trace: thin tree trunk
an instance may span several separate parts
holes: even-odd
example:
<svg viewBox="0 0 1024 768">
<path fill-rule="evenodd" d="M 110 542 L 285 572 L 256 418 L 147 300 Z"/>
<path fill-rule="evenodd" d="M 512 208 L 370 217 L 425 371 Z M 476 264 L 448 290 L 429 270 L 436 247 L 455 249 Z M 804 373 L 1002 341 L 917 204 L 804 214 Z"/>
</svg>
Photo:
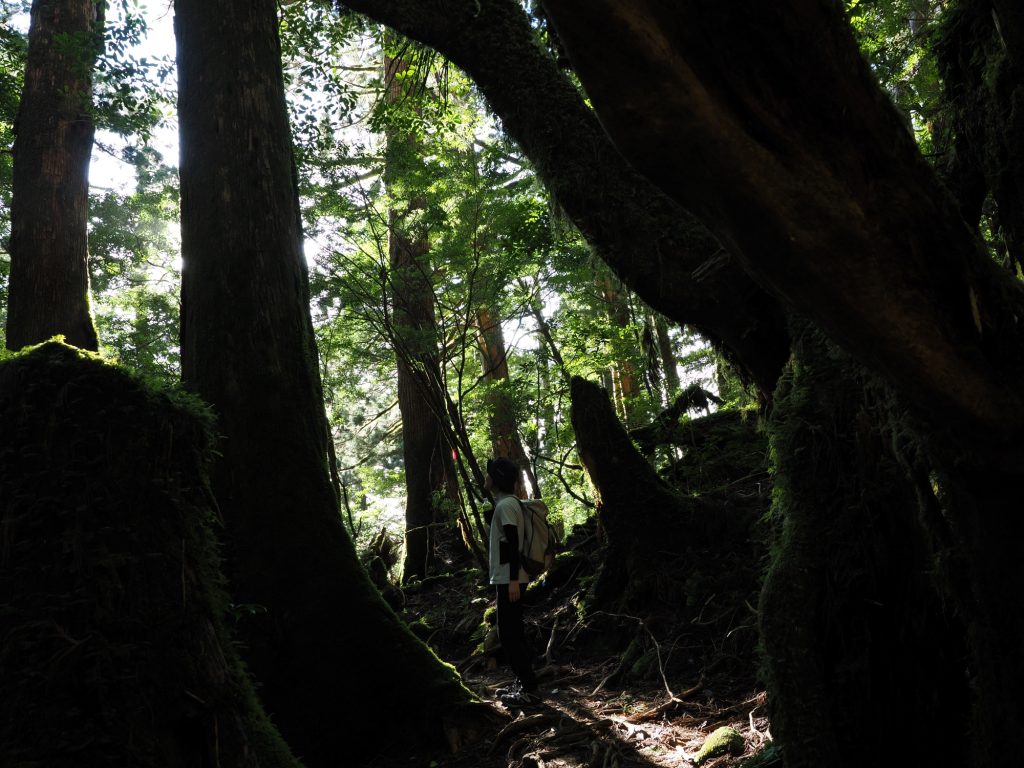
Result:
<svg viewBox="0 0 1024 768">
<path fill-rule="evenodd" d="M 667 393 L 669 403 L 673 400 L 681 388 L 681 384 L 678 372 L 678 363 L 669 333 L 668 324 L 664 316 L 660 314 L 655 314 L 655 323 L 656 339 L 663 367 Z"/>
<path fill-rule="evenodd" d="M 516 414 L 507 394 L 498 388 L 492 388 L 487 395 L 488 419 L 493 456 L 509 457 L 526 472 L 532 498 L 541 498 L 540 489 L 531 463 L 520 438 Z M 484 378 L 491 383 L 508 382 L 509 376 L 507 352 L 500 320 L 491 310 L 482 307 L 477 313 L 478 343 Z"/>
<path fill-rule="evenodd" d="M 631 322 L 630 311 L 619 286 L 611 275 L 606 274 L 603 280 L 602 293 L 608 318 L 618 335 L 618 340 L 613 345 L 616 359 L 612 366 L 612 380 L 614 384 L 614 397 L 619 415 L 626 424 L 630 424 L 633 400 L 637 395 L 635 386 L 636 368 L 629 355 L 625 341 L 630 334 Z"/>
<path fill-rule="evenodd" d="M 87 236 L 89 167 L 94 135 L 92 112 L 92 68 L 102 40 L 105 2 L 90 0 L 34 0 L 32 7 L 24 85 L 16 124 L 16 138 L 13 149 L 13 194 L 11 218 L 9 297 L 6 332 L 7 347 L 14 350 L 62 334 L 69 344 L 96 351 L 98 342 L 90 311 Z"/>
<path fill-rule="evenodd" d="M 440 421 L 446 417 L 445 399 L 440 389 L 443 382 L 437 342 L 438 334 L 434 305 L 434 289 L 430 278 L 429 245 L 427 232 L 411 232 L 400 214 L 394 208 L 389 214 L 389 253 L 393 330 L 396 354 L 398 399 L 403 429 L 403 458 L 407 497 L 405 518 L 407 543 L 402 579 L 423 578 L 437 567 L 442 548 L 450 548 L 457 540 L 455 518 L 450 507 L 458 508 L 461 503 L 452 450 Z M 418 161 L 418 149 L 412 137 L 388 133 L 386 178 L 390 179 L 400 172 L 400 165 Z M 389 104 L 395 105 L 408 95 L 408 89 L 401 77 L 409 68 L 404 60 L 385 57 L 385 82 Z M 421 207 L 411 200 L 410 209 Z"/>
<path fill-rule="evenodd" d="M 185 385 L 213 405 L 223 439 L 222 456 L 213 469 L 212 484 L 225 525 L 227 567 L 234 603 L 254 607 L 255 615 L 240 622 L 246 658 L 261 687 L 262 698 L 287 741 L 309 766 L 328 766 L 376 749 L 382 736 L 392 745 L 440 737 L 442 715 L 472 698 L 450 671 L 396 619 L 369 581 L 344 530 L 328 469 L 328 435 L 309 308 L 309 290 L 281 69 L 276 8 L 273 0 L 176 0 L 178 50 L 183 269 L 182 366 Z M 394 708 L 395 698 L 418 701 L 418 706 Z"/>
</svg>

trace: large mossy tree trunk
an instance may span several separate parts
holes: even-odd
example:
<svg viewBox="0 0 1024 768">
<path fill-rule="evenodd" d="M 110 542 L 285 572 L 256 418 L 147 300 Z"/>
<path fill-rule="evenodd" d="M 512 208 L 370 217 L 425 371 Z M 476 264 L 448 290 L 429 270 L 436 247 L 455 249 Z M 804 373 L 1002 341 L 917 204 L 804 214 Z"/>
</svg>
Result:
<svg viewBox="0 0 1024 768">
<path fill-rule="evenodd" d="M 441 718 L 472 698 L 456 676 L 404 627 L 370 584 L 342 524 L 328 469 L 328 436 L 309 309 L 308 283 L 283 86 L 274 0 L 179 0 L 175 3 L 179 84 L 183 269 L 182 367 L 185 384 L 213 405 L 223 437 L 222 455 L 213 468 L 212 484 L 225 524 L 227 567 L 233 602 L 257 607 L 258 615 L 241 623 L 247 661 L 261 685 L 261 697 L 292 748 L 311 766 L 333 765 L 379 749 L 382 736 L 390 748 L 441 733 Z M 416 706 L 394 706 L 395 701 L 416 701 Z"/>
<path fill-rule="evenodd" d="M 990 457 L 1019 478 L 1024 464 L 1024 352 L 1017 318 L 1024 316 L 1024 287 L 995 266 L 918 150 L 902 119 L 860 55 L 839 3 L 798 0 L 753 6 L 725 3 L 709 7 L 693 1 L 667 5 L 647 0 L 550 0 L 545 5 L 606 130 L 626 157 L 672 198 L 698 215 L 762 285 L 808 317 L 842 347 L 897 386 L 909 401 L 960 429 L 965 448 Z M 637 72 L 656 73 L 645 90 L 635 88 Z"/>
<path fill-rule="evenodd" d="M 206 479 L 214 454 L 212 419 L 201 404 L 177 391 L 154 391 L 115 367 L 53 341 L 0 363 L 0 601 L 0 680 L 0 763 L 6 766 L 184 768 L 295 768 L 299 766 L 256 700 L 254 689 L 225 628 L 228 606 L 213 532 L 220 525 Z"/>
<path fill-rule="evenodd" d="M 893 452 L 908 437 L 894 432 L 887 419 L 894 405 L 886 387 L 806 324 L 801 325 L 792 359 L 778 389 L 769 427 L 775 465 L 773 514 L 782 529 L 760 599 L 760 628 L 772 707 L 772 729 L 783 748 L 787 768 L 830 766 L 844 768 L 876 763 L 938 765 L 963 764 L 969 753 L 970 688 L 966 629 L 952 602 L 943 599 L 934 550 L 918 518 L 920 490 L 911 479 L 906 459 Z"/>
<path fill-rule="evenodd" d="M 102 40 L 105 2 L 98 0 L 35 0 L 32 5 L 24 85 L 15 126 L 16 138 L 13 149 L 13 197 L 11 210 L 10 267 L 6 332 L 6 345 L 10 350 L 42 342 L 60 333 L 69 343 L 84 349 L 97 350 L 98 342 L 90 311 L 87 237 L 89 168 L 94 134 L 92 95 L 92 68 Z"/>
<path fill-rule="evenodd" d="M 942 16 L 936 51 L 949 115 L 947 119 L 952 135 L 945 179 L 958 200 L 964 220 L 974 228 L 978 228 L 986 196 L 990 194 L 995 205 L 992 228 L 998 242 L 997 249 L 1013 273 L 1024 274 L 1024 11 L 987 0 L 960 0 Z"/>
<path fill-rule="evenodd" d="M 1024 607 L 1003 598 L 1024 590 L 1024 522 L 1019 514 L 1019 490 L 1024 479 L 1024 355 L 1019 317 L 1024 317 L 1024 287 L 992 261 L 925 160 L 857 50 L 839 4 L 802 0 L 758 5 L 551 0 L 544 4 L 605 127 L 625 156 L 668 194 L 701 217 L 761 284 L 806 315 L 838 345 L 892 386 L 904 405 L 907 428 L 925 452 L 939 495 L 941 527 L 929 520 L 930 535 L 948 525 L 952 558 L 963 564 L 964 588 L 947 593 L 968 624 L 975 697 L 973 760 L 979 766 L 1013 762 L 1014 745 L 998 735 L 1024 729 L 1024 710 L 1017 692 L 1024 686 L 1024 659 L 1011 648 L 1024 646 Z M 640 92 L 634 86 L 640 71 L 651 87 Z"/>
</svg>

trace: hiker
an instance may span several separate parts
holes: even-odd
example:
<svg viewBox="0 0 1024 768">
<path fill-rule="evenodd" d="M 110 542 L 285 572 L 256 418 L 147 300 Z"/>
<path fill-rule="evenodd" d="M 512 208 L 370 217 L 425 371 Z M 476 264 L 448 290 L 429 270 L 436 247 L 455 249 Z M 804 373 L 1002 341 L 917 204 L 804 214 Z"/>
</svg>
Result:
<svg viewBox="0 0 1024 768">
<path fill-rule="evenodd" d="M 490 525 L 489 546 L 489 581 L 495 586 L 497 599 L 497 622 L 498 636 L 510 666 L 517 679 L 509 688 L 496 691 L 500 701 L 511 706 L 536 703 L 540 697 L 524 634 L 522 594 L 531 577 L 521 568 L 520 559 L 521 532 L 520 527 L 522 517 L 519 503 L 514 494 L 521 470 L 510 460 L 503 457 L 488 460 L 484 487 L 494 498 L 494 510 Z"/>
</svg>

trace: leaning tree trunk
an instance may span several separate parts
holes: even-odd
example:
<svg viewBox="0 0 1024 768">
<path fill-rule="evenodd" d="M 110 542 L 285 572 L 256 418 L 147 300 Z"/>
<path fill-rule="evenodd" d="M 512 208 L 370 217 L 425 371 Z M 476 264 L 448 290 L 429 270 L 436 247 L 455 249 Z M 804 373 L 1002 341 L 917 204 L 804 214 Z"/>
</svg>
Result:
<svg viewBox="0 0 1024 768">
<path fill-rule="evenodd" d="M 32 7 L 24 85 L 15 126 L 16 138 L 13 149 L 13 195 L 11 217 L 9 296 L 5 344 L 10 350 L 41 342 L 59 333 L 74 346 L 96 351 L 98 342 L 90 311 L 87 241 L 88 181 L 94 130 L 92 111 L 92 68 L 102 40 L 105 2 L 101 0 L 34 0 Z"/>
<path fill-rule="evenodd" d="M 970 684 L 964 658 L 967 646 L 966 630 L 951 601 L 942 600 L 936 554 L 918 519 L 919 493 L 893 448 L 907 440 L 888 423 L 892 397 L 884 385 L 822 339 L 821 334 L 805 324 L 796 337 L 795 354 L 777 392 L 768 430 L 776 459 L 772 514 L 782 527 L 760 599 L 759 616 L 772 713 L 772 730 L 782 747 L 787 768 L 847 768 L 877 763 L 881 754 L 888 764 L 940 765 L 963 764 L 969 753 Z M 894 738 L 890 724 L 915 734 L 913 739 Z"/>
<path fill-rule="evenodd" d="M 621 608 L 650 604 L 659 571 L 665 567 L 665 557 L 676 559 L 692 547 L 705 544 L 724 534 L 730 521 L 729 513 L 705 503 L 702 499 L 681 496 L 659 477 L 653 468 L 632 443 L 617 416 L 606 390 L 580 377 L 571 379 L 571 419 L 576 436 L 578 453 L 594 488 L 597 512 L 607 537 L 607 552 L 595 589 L 595 598 L 600 605 Z"/>
<path fill-rule="evenodd" d="M 0 701 L 0 760 L 5 766 L 183 768 L 300 768 L 262 709 L 225 626 L 228 608 L 214 532 L 219 523 L 206 480 L 214 449 L 212 418 L 198 402 L 179 393 L 155 391 L 116 368 L 55 342 L 0 364 L 0 537 L 7 543 L 0 558 L 0 675 L 5 689 Z"/>
<path fill-rule="evenodd" d="M 308 283 L 281 68 L 274 0 L 176 0 L 178 50 L 183 269 L 182 363 L 185 385 L 213 405 L 224 440 L 222 455 L 213 468 L 212 485 L 225 525 L 227 565 L 233 601 L 257 614 L 241 622 L 247 661 L 261 686 L 261 695 L 286 739 L 309 766 L 333 765 L 379 747 L 378 736 L 398 745 L 438 733 L 445 712 L 472 699 L 451 669 L 444 666 L 396 618 L 367 579 L 342 524 L 328 470 L 327 429 L 309 309 Z M 417 701 L 417 706 L 394 707 L 394 701 Z"/>
<path fill-rule="evenodd" d="M 521 146 L 554 198 L 616 275 L 650 306 L 680 322 L 689 323 L 731 356 L 765 394 L 770 393 L 788 355 L 786 319 L 777 301 L 749 279 L 706 230 L 625 162 L 571 79 L 552 54 L 537 43 L 535 26 L 519 0 L 449 0 L 442 8 L 419 0 L 339 0 L 339 4 L 366 14 L 412 38 L 430 45 L 469 74 L 500 118 L 504 130 Z"/>
<path fill-rule="evenodd" d="M 438 329 L 434 306 L 435 297 L 430 268 L 428 232 L 411 230 L 405 215 L 423 205 L 417 200 L 396 201 L 394 205 L 406 204 L 405 214 L 393 207 L 389 214 L 389 256 L 392 316 L 392 342 L 396 353 L 398 402 L 402 420 L 403 460 L 407 495 L 405 518 L 406 540 L 403 579 L 422 578 L 437 568 L 442 558 L 466 553 L 465 547 L 459 547 L 454 511 L 461 504 L 453 455 L 441 422 L 446 417 L 444 382 L 438 351 Z M 393 188 L 395 178 L 420 160 L 421 148 L 412 136 L 388 130 L 385 178 Z M 401 59 L 385 57 L 386 98 L 392 108 L 412 95 L 402 76 L 408 74 L 408 63 Z"/>
<path fill-rule="evenodd" d="M 649 0 L 546 0 L 545 5 L 604 126 L 624 155 L 673 199 L 700 216 L 760 283 L 801 311 L 847 351 L 884 376 L 924 413 L 937 413 L 960 430 L 964 447 L 1008 467 L 1019 482 L 1024 464 L 1024 353 L 1018 321 L 1024 313 L 1024 287 L 995 266 L 967 226 L 859 53 L 839 3 L 802 0 L 756 5 L 724 3 L 707 6 L 691 1 L 665 5 Z M 658 74 L 644 90 L 635 89 L 638 72 Z"/>
</svg>

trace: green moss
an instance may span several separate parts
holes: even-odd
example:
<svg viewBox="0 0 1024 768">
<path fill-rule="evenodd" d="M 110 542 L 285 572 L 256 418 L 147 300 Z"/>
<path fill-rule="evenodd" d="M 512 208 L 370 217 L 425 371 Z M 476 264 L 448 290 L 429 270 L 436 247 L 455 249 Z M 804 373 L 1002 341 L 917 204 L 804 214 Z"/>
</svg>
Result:
<svg viewBox="0 0 1024 768">
<path fill-rule="evenodd" d="M 694 759 L 694 763 L 699 765 L 710 759 L 728 754 L 736 756 L 742 754 L 745 748 L 745 742 L 742 736 L 734 729 L 730 727 L 722 727 L 713 732 L 706 740 Z"/>
<path fill-rule="evenodd" d="M 0 752 L 14 764 L 55 767 L 89 765 L 178 766 L 214 764 L 240 766 L 255 755 L 261 765 L 284 768 L 298 765 L 259 705 L 225 627 L 226 598 L 213 531 L 219 524 L 205 476 L 214 451 L 212 418 L 203 404 L 181 392 L 149 386 L 92 354 L 49 341 L 6 358 L 0 365 L 0 540 L 6 541 L 0 573 L 0 635 L 5 638 L 0 664 L 5 693 L 0 699 Z"/>
</svg>

